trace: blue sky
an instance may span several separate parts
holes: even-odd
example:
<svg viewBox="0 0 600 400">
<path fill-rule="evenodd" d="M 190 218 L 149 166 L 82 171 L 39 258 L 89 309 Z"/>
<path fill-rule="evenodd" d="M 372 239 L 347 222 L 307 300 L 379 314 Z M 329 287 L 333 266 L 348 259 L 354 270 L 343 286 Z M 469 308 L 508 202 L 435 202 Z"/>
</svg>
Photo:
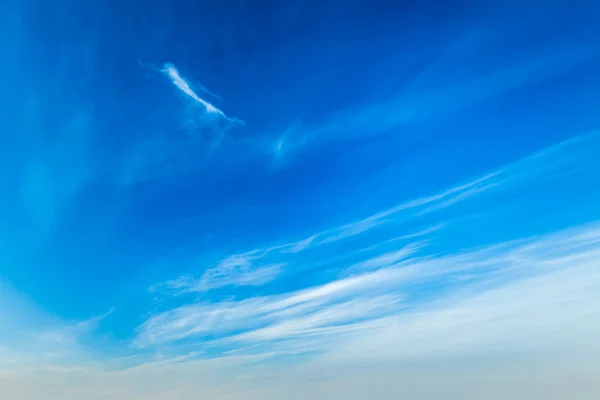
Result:
<svg viewBox="0 0 600 400">
<path fill-rule="evenodd" d="M 539 376 L 565 378 L 563 389 L 572 394 L 569 364 L 583 353 L 592 361 L 598 356 L 600 289 L 600 5 L 592 1 L 458 2 L 208 1 L 45 2 L 8 0 L 1 11 L 0 154 L 0 384 L 8 397 L 37 398 L 47 389 L 66 399 L 103 394 L 98 381 L 112 382 L 112 398 L 210 394 L 230 399 L 241 393 L 258 398 L 280 398 L 282 381 L 299 396 L 341 395 L 351 381 L 359 386 L 350 393 L 364 399 L 375 381 L 382 397 L 395 393 L 393 374 L 427 364 L 414 381 L 459 382 L 485 365 L 508 392 L 522 384 L 516 374 L 497 372 L 505 365 L 551 359 Z M 362 372 L 366 367 L 379 372 L 368 380 Z"/>
</svg>

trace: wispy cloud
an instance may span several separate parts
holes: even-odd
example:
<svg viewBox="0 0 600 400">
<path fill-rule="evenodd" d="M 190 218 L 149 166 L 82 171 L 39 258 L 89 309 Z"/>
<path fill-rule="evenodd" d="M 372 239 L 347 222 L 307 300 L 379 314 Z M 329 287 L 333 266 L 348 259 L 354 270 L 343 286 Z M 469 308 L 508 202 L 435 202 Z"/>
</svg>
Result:
<svg viewBox="0 0 600 400">
<path fill-rule="evenodd" d="M 600 54 L 600 46 L 585 45 L 575 48 L 554 48 L 532 51 L 528 59 L 517 61 L 508 60 L 493 70 L 474 64 L 470 47 L 451 44 L 452 51 L 441 56 L 413 78 L 404 89 L 390 100 L 372 104 L 366 104 L 362 107 L 343 111 L 336 113 L 320 123 L 300 127 L 299 123 L 295 122 L 281 135 L 275 139 L 272 154 L 278 166 L 285 155 L 301 149 L 308 145 L 376 135 L 433 118 L 442 117 L 512 90 L 538 83 L 559 74 L 567 72 L 588 60 Z M 470 63 L 468 77 L 461 74 L 454 77 L 446 71 L 456 69 L 464 72 L 464 68 L 456 68 L 463 62 Z"/>
<path fill-rule="evenodd" d="M 600 149 L 600 135 L 597 131 L 589 134 L 578 136 L 555 145 L 491 172 L 483 176 L 432 195 L 405 202 L 357 221 L 321 232 L 311 237 L 310 244 L 316 245 L 329 243 L 364 233 L 385 223 L 396 219 L 405 213 L 420 214 L 443 209 L 465 200 L 493 191 L 505 190 L 541 180 L 551 180 L 563 174 L 568 174 L 580 168 L 590 169 L 594 167 L 594 153 Z"/>
<path fill-rule="evenodd" d="M 111 315 L 115 310 L 114 306 L 104 313 L 97 315 L 86 320 L 75 323 L 74 330 L 78 333 L 83 333 L 96 328 L 100 323 Z"/>
<path fill-rule="evenodd" d="M 150 317 L 138 330 L 136 346 L 151 347 L 182 341 L 202 340 L 205 346 L 217 348 L 259 346 L 272 350 L 273 343 L 293 341 L 294 352 L 303 346 L 328 352 L 348 337 L 356 339 L 359 332 L 374 330 L 381 331 L 413 318 L 430 318 L 429 313 L 439 309 L 448 312 L 457 304 L 511 288 L 539 284 L 541 288 L 549 280 L 558 283 L 562 274 L 579 274 L 583 280 L 572 283 L 598 285 L 597 277 L 590 268 L 590 262 L 600 255 L 600 231 L 596 223 L 544 236 L 523 237 L 499 242 L 492 241 L 478 247 L 442 247 L 436 237 L 449 230 L 445 240 L 455 241 L 451 228 L 442 223 L 431 223 L 430 214 L 437 213 L 469 200 L 473 206 L 494 204 L 494 194 L 521 196 L 524 191 L 539 187 L 543 192 L 567 179 L 571 182 L 599 179 L 595 155 L 600 147 L 599 134 L 593 133 L 563 142 L 471 181 L 432 195 L 405 202 L 357 221 L 311 235 L 306 238 L 230 256 L 206 271 L 199 280 L 174 281 L 173 289 L 188 291 L 203 291 L 211 287 L 260 285 L 267 284 L 274 277 L 270 268 L 275 264 L 278 279 L 286 279 L 287 273 L 292 275 L 286 283 L 293 286 L 294 272 L 310 270 L 315 273 L 313 286 L 272 294 L 219 301 L 206 300 L 173 308 Z M 424 216 L 429 223 L 415 223 L 416 230 L 398 234 L 403 222 L 419 221 Z M 461 212 L 443 214 L 458 219 L 466 216 Z M 486 202 L 475 201 L 485 195 Z M 352 248 L 343 244 L 352 240 Z M 586 297 L 582 302 L 596 300 Z"/>
<path fill-rule="evenodd" d="M 391 265 L 412 256 L 420 249 L 425 247 L 425 242 L 420 243 L 412 243 L 400 249 L 385 253 L 364 261 L 362 261 L 348 268 L 352 271 L 357 270 L 372 270 Z"/>
<path fill-rule="evenodd" d="M 213 304 L 202 304 L 186 306 L 163 313 L 153 317 L 141 326 L 137 344 L 142 346 L 179 340 L 191 336 L 218 332 L 225 333 L 255 325 L 272 322 L 279 316 L 288 314 L 293 315 L 299 313 L 303 314 L 310 309 L 318 309 L 321 305 L 334 302 L 354 293 L 381 285 L 393 278 L 399 279 L 406 272 L 398 270 L 388 270 L 360 276 L 352 277 L 342 280 L 280 296 L 256 297 L 237 302 L 233 301 Z"/>
<path fill-rule="evenodd" d="M 196 82 L 195 85 L 203 92 L 210 95 L 211 96 L 220 100 L 222 100 L 222 98 L 213 92 L 209 90 L 206 86 L 198 82 Z"/>
<path fill-rule="evenodd" d="M 485 351 L 547 351 L 550 347 L 563 349 L 587 347 L 594 344 L 593 338 L 600 332 L 600 324 L 596 323 L 600 304 L 600 278 L 594 261 L 600 255 L 597 242 L 595 249 L 573 254 L 567 259 L 553 259 L 543 256 L 522 268 L 532 267 L 538 269 L 535 274 L 503 285 L 493 285 L 482 290 L 475 287 L 469 289 L 475 293 L 457 294 L 434 302 L 430 305 L 390 319 L 377 321 L 370 326 L 365 323 L 365 335 L 352 337 L 341 349 L 336 349 L 341 357 L 352 356 L 368 358 L 444 356 L 462 354 L 472 355 Z M 542 268 L 551 264 L 553 268 Z"/>
<path fill-rule="evenodd" d="M 141 135 L 133 142 L 124 141 L 129 148 L 114 168 L 119 182 L 125 186 L 143 182 L 158 180 L 175 176 L 205 165 L 210 155 L 221 145 L 229 130 L 236 126 L 245 125 L 244 121 L 228 115 L 220 108 L 199 94 L 201 91 L 217 99 L 222 99 L 200 83 L 194 83 L 182 74 L 174 64 L 166 63 L 160 68 L 140 62 L 140 65 L 151 70 L 154 74 L 159 73 L 171 83 L 179 94 L 183 95 L 184 107 L 175 113 L 175 120 L 168 120 L 165 125 L 147 128 L 148 133 Z M 171 134 L 180 129 L 187 134 L 183 136 Z M 164 120 L 157 118 L 157 124 L 165 124 Z"/>
<path fill-rule="evenodd" d="M 268 285 L 276 279 L 283 279 L 303 271 L 335 273 L 342 276 L 383 269 L 392 265 L 408 263 L 416 257 L 433 256 L 431 248 L 436 247 L 435 238 L 440 235 L 453 235 L 450 221 L 465 219 L 463 211 L 457 214 L 451 210 L 460 203 L 470 201 L 469 213 L 477 212 L 477 205 L 485 206 L 483 212 L 495 203 L 496 196 L 506 196 L 510 194 L 519 197 L 521 192 L 538 187 L 544 190 L 555 185 L 561 185 L 562 180 L 572 176 L 571 182 L 598 178 L 594 154 L 600 149 L 599 134 L 593 133 L 574 138 L 558 144 L 505 166 L 483 176 L 434 194 L 405 202 L 353 222 L 312 234 L 306 238 L 274 245 L 228 256 L 208 268 L 192 263 L 188 274 L 154 287 L 162 289 L 165 296 L 175 293 L 204 292 L 219 288 Z M 439 215 L 446 219 L 445 223 L 429 221 Z M 406 230 L 405 222 L 417 229 Z M 391 278 L 382 272 L 381 276 L 384 281 Z M 346 247 L 348 242 L 352 242 L 351 248 Z M 572 174 L 580 174 L 576 180 Z M 457 241 L 449 236 L 446 240 Z M 207 310 L 203 304 L 202 312 Z"/>
<path fill-rule="evenodd" d="M 182 277 L 175 280 L 166 282 L 164 286 L 168 288 L 183 292 L 198 291 L 200 292 L 227 286 L 259 286 L 271 281 L 279 275 L 285 263 L 270 264 L 257 266 L 253 265 L 253 260 L 260 257 L 254 257 L 249 254 L 239 254 L 222 259 L 215 267 L 208 268 L 198 280 L 190 277 Z"/>
<path fill-rule="evenodd" d="M 505 341 L 517 336 L 538 334 L 546 338 L 546 333 L 560 328 L 569 331 L 567 321 L 583 323 L 582 329 L 591 335 L 600 325 L 588 322 L 600 305 L 600 277 L 594 263 L 600 256 L 600 226 L 594 224 L 547 235 L 516 242 L 506 242 L 480 249 L 433 257 L 418 257 L 394 263 L 381 262 L 386 256 L 377 256 L 367 263 L 382 265 L 378 270 L 351 276 L 307 289 L 282 295 L 249 298 L 244 300 L 200 304 L 180 307 L 153 317 L 140 327 L 137 345 L 148 346 L 199 336 L 217 336 L 223 338 L 221 343 L 264 344 L 284 340 L 303 340 L 308 348 L 320 340 L 327 340 L 327 351 L 341 351 L 337 346 L 346 341 L 359 353 L 370 343 L 386 343 L 397 351 L 413 352 L 417 345 L 433 347 L 431 343 L 444 343 L 435 346 L 436 350 L 449 351 L 460 345 Z M 468 273 L 475 277 L 471 283 L 458 285 L 452 278 Z M 462 340 L 458 331 L 467 325 L 478 329 L 469 333 L 469 341 Z M 443 342 L 439 342 L 436 336 L 449 329 L 457 334 L 448 334 Z M 438 286 L 441 281 L 445 285 L 433 295 L 431 285 Z M 544 324 L 544 331 L 537 331 L 533 320 Z M 381 336 L 381 340 L 366 340 L 375 332 Z M 364 336 L 365 344 L 352 344 Z M 382 354 L 390 349 L 381 344 Z M 425 334 L 431 336 L 431 340 L 422 341 Z"/>
<path fill-rule="evenodd" d="M 170 63 L 166 63 L 161 71 L 168 77 L 177 88 L 196 102 L 204 107 L 206 113 L 218 116 L 228 121 L 243 124 L 243 122 L 235 118 L 230 118 L 221 110 L 206 100 L 199 97 L 195 91 L 191 87 L 187 80 L 184 79 L 174 65 Z"/>
</svg>

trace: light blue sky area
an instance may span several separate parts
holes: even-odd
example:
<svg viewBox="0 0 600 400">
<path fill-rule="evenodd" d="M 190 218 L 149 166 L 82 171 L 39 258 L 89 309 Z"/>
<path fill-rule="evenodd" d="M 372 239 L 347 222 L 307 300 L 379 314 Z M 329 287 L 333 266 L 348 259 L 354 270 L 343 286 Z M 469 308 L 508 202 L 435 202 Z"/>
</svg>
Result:
<svg viewBox="0 0 600 400">
<path fill-rule="evenodd" d="M 58 5 L 31 0 L 5 2 L 0 18 L 1 73 L 0 88 L 0 382 L 8 395 L 37 398 L 35 393 L 17 389 L 29 381 L 75 398 L 85 392 L 66 378 L 82 375 L 90 388 L 103 379 L 112 382 L 112 398 L 202 393 L 234 399 L 237 390 L 261 398 L 279 398 L 282 389 L 271 380 L 285 369 L 290 387 L 312 381 L 311 394 L 321 397 L 354 378 L 365 365 L 384 371 L 377 379 L 389 377 L 399 368 L 428 364 L 436 380 L 453 376 L 446 364 L 465 365 L 475 358 L 496 365 L 551 358 L 569 366 L 567 354 L 600 355 L 600 227 L 600 7 L 597 2 L 430 2 L 215 2 L 64 2 Z M 57 387 L 36 373 L 41 369 L 57 374 Z M 311 381 L 314 371 L 342 370 L 349 369 Z M 388 387 L 393 378 L 378 385 L 384 398 Z M 152 393 L 143 382 L 162 382 Z M 206 377 L 204 387 L 194 380 L 195 373 Z M 570 370 L 544 371 L 566 377 Z M 166 390 L 179 381 L 177 393 Z"/>
</svg>

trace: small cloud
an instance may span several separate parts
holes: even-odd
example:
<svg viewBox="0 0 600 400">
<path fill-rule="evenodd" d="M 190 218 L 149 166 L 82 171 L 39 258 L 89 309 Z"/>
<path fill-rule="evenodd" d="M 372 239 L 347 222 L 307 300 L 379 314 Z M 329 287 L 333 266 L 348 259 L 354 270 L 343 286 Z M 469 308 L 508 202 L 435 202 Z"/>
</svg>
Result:
<svg viewBox="0 0 600 400">
<path fill-rule="evenodd" d="M 80 333 L 82 333 L 94 329 L 98 326 L 100 322 L 109 317 L 114 311 L 116 307 L 111 307 L 108 311 L 102 314 L 98 315 L 86 320 L 79 322 L 75 325 L 75 330 Z"/>
<path fill-rule="evenodd" d="M 362 261 L 349 268 L 351 270 L 374 270 L 397 263 L 412 256 L 417 252 L 424 247 L 425 243 L 412 243 L 400 249 L 382 254 L 364 261 Z"/>
<path fill-rule="evenodd" d="M 289 249 L 285 249 L 281 252 L 283 253 L 298 253 L 303 251 L 309 248 L 315 241 L 318 237 L 318 235 L 314 235 L 305 239 L 289 245 L 290 247 Z"/>
<path fill-rule="evenodd" d="M 261 257 L 253 253 L 246 253 L 229 256 L 218 263 L 215 267 L 207 269 L 199 279 L 188 276 L 184 276 L 167 282 L 159 286 L 164 286 L 171 290 L 182 293 L 191 292 L 201 292 L 228 286 L 259 286 L 267 283 L 275 279 L 280 273 L 286 263 L 274 263 L 257 266 L 253 265 L 253 260 Z M 157 291 L 157 286 L 150 288 L 151 292 Z"/>
<path fill-rule="evenodd" d="M 198 283 L 191 288 L 194 289 L 206 290 L 226 286 L 259 286 L 271 281 L 277 277 L 285 264 L 283 263 L 273 264 L 257 267 L 253 267 L 251 261 L 246 258 L 233 257 L 222 261 L 217 266 L 206 271 Z"/>
<path fill-rule="evenodd" d="M 166 63 L 161 71 L 161 72 L 165 74 L 179 90 L 199 104 L 203 106 L 206 113 L 218 116 L 228 121 L 240 124 L 244 122 L 238 119 L 229 117 L 221 110 L 209 102 L 197 95 L 190 85 L 180 74 L 174 65 L 170 63 Z"/>
<path fill-rule="evenodd" d="M 196 82 L 196 86 L 203 92 L 210 95 L 211 96 L 220 100 L 222 100 L 222 98 L 213 92 L 211 91 L 205 86 L 201 83 L 200 82 Z"/>
</svg>

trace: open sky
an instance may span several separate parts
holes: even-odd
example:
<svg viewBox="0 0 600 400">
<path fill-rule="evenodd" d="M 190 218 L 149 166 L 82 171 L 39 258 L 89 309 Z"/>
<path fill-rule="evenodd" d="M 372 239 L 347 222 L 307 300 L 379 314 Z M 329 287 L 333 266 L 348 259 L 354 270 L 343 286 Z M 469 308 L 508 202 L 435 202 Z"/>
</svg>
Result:
<svg viewBox="0 0 600 400">
<path fill-rule="evenodd" d="M 600 2 L 589 0 L 452 1 L 168 0 L 77 1 L 5 0 L 0 3 L 0 313 L 0 397 L 8 399 L 225 399 L 400 398 L 413 399 L 600 398 Z"/>
</svg>

